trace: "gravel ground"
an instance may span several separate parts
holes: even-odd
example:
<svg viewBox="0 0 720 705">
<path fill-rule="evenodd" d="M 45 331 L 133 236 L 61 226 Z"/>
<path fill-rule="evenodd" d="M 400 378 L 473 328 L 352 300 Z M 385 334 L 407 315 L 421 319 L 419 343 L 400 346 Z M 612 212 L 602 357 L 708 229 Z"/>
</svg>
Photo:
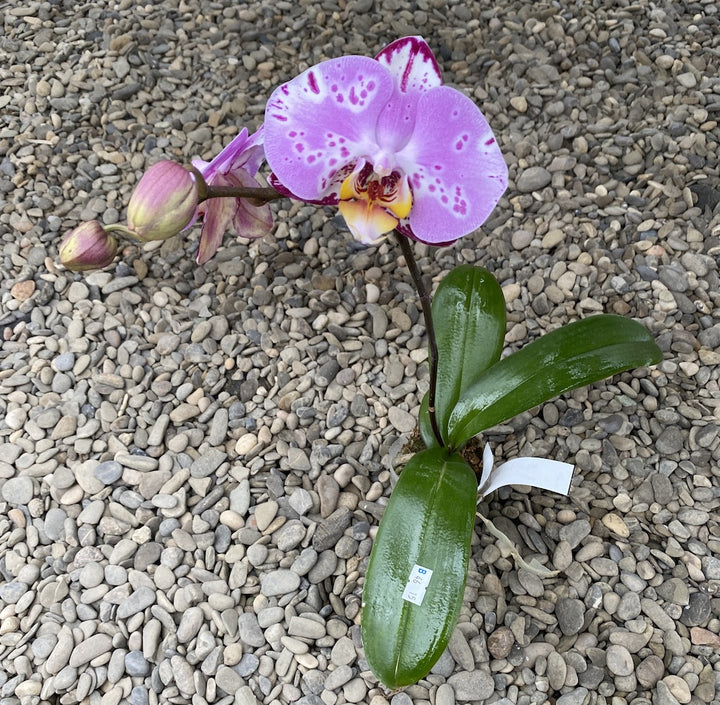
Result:
<svg viewBox="0 0 720 705">
<path fill-rule="evenodd" d="M 432 703 L 702 705 L 720 698 L 720 469 L 720 282 L 717 257 L 720 252 L 720 6 L 715 2 L 546 2 L 429 0 L 257 2 L 28 2 L 0 2 L 5 26 L 0 34 L 0 331 L 0 704 L 297 703 L 304 705 Z M 476 533 L 464 608 L 449 648 L 427 679 L 399 694 L 384 692 L 367 668 L 358 634 L 366 557 L 391 486 L 387 457 L 412 430 L 427 378 L 424 328 L 410 280 L 392 243 L 360 250 L 333 211 L 282 202 L 274 235 L 250 244 L 231 239 L 204 269 L 192 264 L 198 234 L 142 249 L 128 245 L 110 270 L 81 276 L 55 266 L 59 238 L 83 219 L 117 222 L 142 170 L 162 158 L 211 157 L 244 125 L 258 125 L 271 88 L 319 60 L 347 53 L 373 54 L 397 36 L 420 33 L 436 51 L 446 80 L 477 100 L 493 126 L 510 166 L 510 189 L 483 230 L 442 251 L 416 245 L 417 257 L 436 283 L 453 264 L 472 261 L 493 270 L 506 291 L 510 348 L 576 318 L 602 311 L 631 315 L 654 332 L 665 361 L 563 396 L 490 433 L 498 458 L 541 455 L 577 464 L 569 499 L 525 488 L 504 489 L 481 506 L 523 554 L 561 572 L 544 580 L 523 570 L 480 524 Z"/>
</svg>

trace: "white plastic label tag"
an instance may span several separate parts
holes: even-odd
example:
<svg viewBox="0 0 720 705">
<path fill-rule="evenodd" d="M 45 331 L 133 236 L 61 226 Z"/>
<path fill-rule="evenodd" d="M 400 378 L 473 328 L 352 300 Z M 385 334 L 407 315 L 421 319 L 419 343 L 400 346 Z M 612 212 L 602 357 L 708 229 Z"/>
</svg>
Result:
<svg viewBox="0 0 720 705">
<path fill-rule="evenodd" d="M 415 564 L 412 569 L 402 596 L 403 599 L 419 606 L 422 603 L 433 572 L 432 570 Z"/>
<path fill-rule="evenodd" d="M 483 469 L 479 489 L 479 493 L 484 496 L 504 486 L 511 485 L 527 485 L 567 495 L 569 491 L 574 469 L 572 464 L 540 458 L 526 457 L 513 459 L 501 465 L 497 469 L 493 469 L 494 458 L 491 448 L 486 444 L 483 456 Z"/>
</svg>

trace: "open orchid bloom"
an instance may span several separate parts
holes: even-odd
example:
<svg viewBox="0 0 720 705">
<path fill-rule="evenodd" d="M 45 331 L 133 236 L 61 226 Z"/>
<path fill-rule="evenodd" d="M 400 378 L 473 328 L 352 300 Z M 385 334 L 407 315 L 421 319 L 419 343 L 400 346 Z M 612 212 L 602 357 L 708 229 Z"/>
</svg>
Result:
<svg viewBox="0 0 720 705">
<path fill-rule="evenodd" d="M 507 186 L 507 168 L 489 125 L 475 104 L 459 91 L 442 85 L 438 64 L 426 42 L 420 37 L 405 37 L 390 44 L 375 57 L 349 56 L 323 62 L 276 89 L 268 102 L 265 118 L 265 153 L 277 186 L 304 201 L 338 205 L 353 235 L 364 243 L 373 243 L 394 228 L 413 238 L 429 244 L 447 244 L 471 232 L 486 220 Z"/>
<path fill-rule="evenodd" d="M 197 264 L 203 264 L 215 254 L 227 229 L 232 224 L 239 236 L 246 238 L 257 238 L 266 235 L 272 227 L 272 214 L 268 205 L 254 205 L 246 199 L 227 197 L 207 199 L 199 207 L 199 213 L 204 217 L 197 256 Z M 199 160 L 193 160 L 193 165 L 201 174 L 206 183 L 211 186 L 259 187 L 255 177 L 264 158 L 263 149 L 263 129 L 261 126 L 252 136 L 248 136 L 248 131 L 244 128 L 210 163 Z"/>
</svg>

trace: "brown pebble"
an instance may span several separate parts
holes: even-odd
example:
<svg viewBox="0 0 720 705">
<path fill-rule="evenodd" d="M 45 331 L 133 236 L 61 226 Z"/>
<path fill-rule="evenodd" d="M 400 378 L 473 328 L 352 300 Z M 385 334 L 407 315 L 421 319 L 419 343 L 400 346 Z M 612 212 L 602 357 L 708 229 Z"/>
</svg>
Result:
<svg viewBox="0 0 720 705">
<path fill-rule="evenodd" d="M 34 280 L 25 280 L 27 281 L 18 282 L 12 286 L 11 291 L 12 297 L 19 301 L 23 302 L 29 299 L 35 291 L 36 286 Z"/>
<path fill-rule="evenodd" d="M 497 659 L 503 659 L 508 656 L 515 642 L 515 638 L 511 630 L 507 627 L 503 626 L 495 630 L 488 638 L 487 644 L 490 654 Z"/>
</svg>

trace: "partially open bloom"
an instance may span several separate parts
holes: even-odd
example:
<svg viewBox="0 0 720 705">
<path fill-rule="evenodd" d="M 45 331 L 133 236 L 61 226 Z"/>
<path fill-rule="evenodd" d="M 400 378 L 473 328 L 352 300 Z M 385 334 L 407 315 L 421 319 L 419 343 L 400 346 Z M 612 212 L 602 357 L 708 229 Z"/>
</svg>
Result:
<svg viewBox="0 0 720 705">
<path fill-rule="evenodd" d="M 178 234 L 192 224 L 197 216 L 198 200 L 198 189 L 192 174 L 179 164 L 165 160 L 153 165 L 145 172 L 132 195 L 127 209 L 128 229 L 142 241 L 165 240 Z"/>
<path fill-rule="evenodd" d="M 197 257 L 197 264 L 203 264 L 214 255 L 222 241 L 223 236 L 231 223 L 239 236 L 252 239 L 264 236 L 271 230 L 273 221 L 271 211 L 268 205 L 255 205 L 243 198 L 223 197 L 209 199 L 201 204 L 199 211 L 203 218 L 203 223 Z M 254 177 L 264 159 L 263 146 L 263 132 L 261 127 L 249 138 L 247 129 L 243 129 L 210 163 L 193 159 L 193 165 L 201 174 L 208 186 L 221 186 L 257 188 L 259 184 Z"/>
<path fill-rule="evenodd" d="M 486 220 L 507 186 L 507 167 L 487 121 L 472 101 L 459 91 L 442 85 L 439 68 L 428 45 L 419 37 L 406 37 L 390 44 L 373 59 L 354 55 L 322 62 L 275 90 L 268 103 L 265 118 L 265 154 L 278 186 L 301 200 L 325 204 L 338 204 L 355 238 L 370 244 L 394 228 L 415 239 L 431 244 L 445 244 L 471 232 Z"/>
<path fill-rule="evenodd" d="M 108 234 L 99 222 L 94 220 L 83 223 L 64 236 L 60 244 L 59 256 L 61 264 L 71 271 L 84 271 L 102 268 L 112 263 L 117 251 L 117 241 L 112 235 Z"/>
</svg>

